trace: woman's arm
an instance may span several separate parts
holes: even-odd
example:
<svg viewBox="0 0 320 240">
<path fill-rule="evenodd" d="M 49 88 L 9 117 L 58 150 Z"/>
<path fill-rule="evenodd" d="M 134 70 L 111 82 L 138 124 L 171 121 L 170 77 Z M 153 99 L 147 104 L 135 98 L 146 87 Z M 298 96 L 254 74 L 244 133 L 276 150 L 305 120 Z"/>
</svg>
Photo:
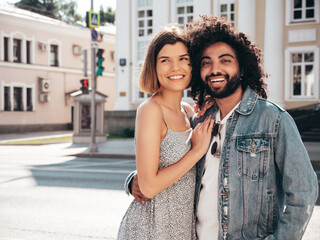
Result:
<svg viewBox="0 0 320 240">
<path fill-rule="evenodd" d="M 210 141 L 213 124 L 213 120 L 211 118 L 207 118 L 203 123 L 197 125 L 192 134 L 192 149 L 179 161 L 165 168 L 158 170 L 159 164 L 160 139 L 161 131 L 162 115 L 161 108 L 155 103 L 151 101 L 147 101 L 138 108 L 136 120 L 136 153 L 137 169 L 139 177 L 139 184 L 141 192 L 147 197 L 151 198 L 177 181 L 194 166 L 197 161 L 205 154 L 208 148 Z"/>
</svg>

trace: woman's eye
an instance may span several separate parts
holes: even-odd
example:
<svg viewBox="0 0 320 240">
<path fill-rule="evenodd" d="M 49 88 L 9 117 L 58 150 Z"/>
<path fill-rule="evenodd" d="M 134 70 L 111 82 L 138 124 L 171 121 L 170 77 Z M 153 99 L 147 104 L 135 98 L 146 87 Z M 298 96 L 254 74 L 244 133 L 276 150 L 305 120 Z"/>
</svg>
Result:
<svg viewBox="0 0 320 240">
<path fill-rule="evenodd" d="M 222 62 L 226 63 L 227 62 L 232 62 L 228 59 L 223 59 Z"/>
<path fill-rule="evenodd" d="M 181 59 L 181 60 L 185 60 L 189 61 L 189 58 L 185 57 L 184 57 L 182 58 Z"/>
<path fill-rule="evenodd" d="M 169 60 L 165 59 L 163 59 L 159 62 L 164 63 L 162 62 L 167 62 Z"/>
</svg>

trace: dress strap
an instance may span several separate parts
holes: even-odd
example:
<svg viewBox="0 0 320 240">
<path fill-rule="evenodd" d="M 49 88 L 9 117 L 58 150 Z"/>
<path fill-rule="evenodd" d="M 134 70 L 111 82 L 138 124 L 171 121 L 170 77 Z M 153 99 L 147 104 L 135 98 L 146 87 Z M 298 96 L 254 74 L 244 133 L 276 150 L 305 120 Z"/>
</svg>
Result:
<svg viewBox="0 0 320 240">
<path fill-rule="evenodd" d="M 184 107 L 182 106 L 183 109 L 186 114 L 187 117 L 190 121 L 190 117 L 188 113 Z"/>
<path fill-rule="evenodd" d="M 150 98 L 149 99 L 155 102 L 160 106 L 163 118 L 163 119 L 165 123 L 167 128 L 169 129 L 168 125 L 166 121 L 165 116 L 162 110 L 161 105 L 157 100 Z"/>
</svg>

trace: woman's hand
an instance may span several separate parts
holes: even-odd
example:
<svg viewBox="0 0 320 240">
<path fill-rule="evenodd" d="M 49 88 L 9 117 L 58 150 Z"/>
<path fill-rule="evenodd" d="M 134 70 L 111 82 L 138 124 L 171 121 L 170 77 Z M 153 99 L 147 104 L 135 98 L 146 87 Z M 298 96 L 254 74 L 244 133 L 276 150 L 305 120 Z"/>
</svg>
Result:
<svg viewBox="0 0 320 240">
<path fill-rule="evenodd" d="M 213 98 L 209 97 L 210 98 L 206 98 L 205 102 L 202 106 L 201 108 L 198 104 L 194 105 L 194 110 L 197 114 L 197 116 L 195 117 L 199 118 L 204 115 L 206 111 L 214 105 L 215 101 Z"/>
<path fill-rule="evenodd" d="M 211 115 L 207 117 L 204 122 L 197 124 L 192 133 L 191 142 L 192 140 L 192 150 L 199 151 L 201 154 L 202 157 L 207 151 L 210 144 L 212 131 L 214 123 L 214 121 L 211 117 Z"/>
</svg>

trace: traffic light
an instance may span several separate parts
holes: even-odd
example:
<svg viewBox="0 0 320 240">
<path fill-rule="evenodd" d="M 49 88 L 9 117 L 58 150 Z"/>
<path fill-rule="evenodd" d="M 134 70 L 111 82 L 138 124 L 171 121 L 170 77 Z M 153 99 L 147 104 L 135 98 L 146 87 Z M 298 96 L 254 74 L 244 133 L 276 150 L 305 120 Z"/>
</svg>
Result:
<svg viewBox="0 0 320 240">
<path fill-rule="evenodd" d="M 102 71 L 103 73 L 104 67 L 102 65 L 102 63 L 104 60 L 103 56 L 102 56 L 104 52 L 104 50 L 102 49 L 98 49 L 98 51 L 96 55 L 97 57 L 97 66 L 98 68 L 96 74 L 98 76 L 102 76 Z"/>
<path fill-rule="evenodd" d="M 81 79 L 80 82 L 82 86 L 81 86 L 80 90 L 81 90 L 83 94 L 87 94 L 89 93 L 88 86 L 89 88 L 89 84 L 88 79 Z"/>
</svg>

